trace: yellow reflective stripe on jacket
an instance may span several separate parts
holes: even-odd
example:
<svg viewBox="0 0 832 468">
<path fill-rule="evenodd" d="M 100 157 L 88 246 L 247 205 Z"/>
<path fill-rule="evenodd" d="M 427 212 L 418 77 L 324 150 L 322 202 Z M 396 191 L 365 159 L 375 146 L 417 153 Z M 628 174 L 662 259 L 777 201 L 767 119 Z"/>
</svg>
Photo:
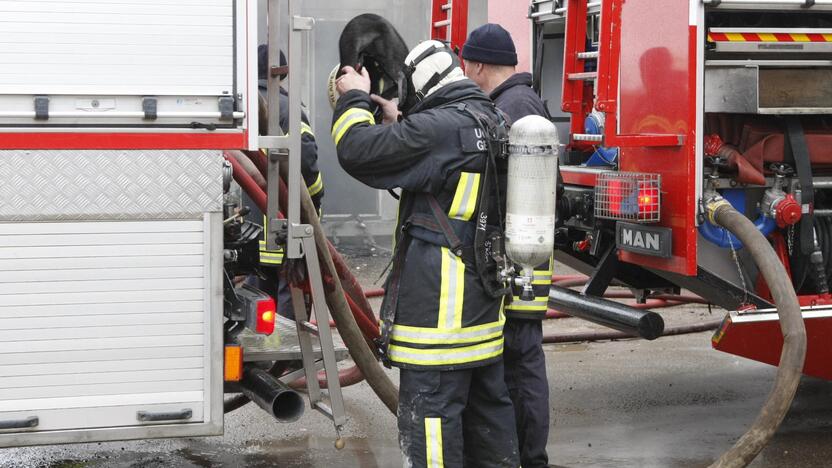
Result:
<svg viewBox="0 0 832 468">
<path fill-rule="evenodd" d="M 427 468 L 444 468 L 443 446 L 442 435 L 441 418 L 425 418 L 426 463 Z"/>
<path fill-rule="evenodd" d="M 395 342 L 422 344 L 459 344 L 485 342 L 498 337 L 502 334 L 505 321 L 504 315 L 500 314 L 500 319 L 494 322 L 476 326 L 447 329 L 407 326 L 394 324 L 391 335 L 391 340 Z"/>
<path fill-rule="evenodd" d="M 268 218 L 263 214 L 263 238 L 259 242 L 259 258 L 261 263 L 263 264 L 282 265 L 284 258 L 284 252 L 282 248 L 275 250 L 267 250 L 267 243 L 266 239 L 268 235 Z"/>
<path fill-rule="evenodd" d="M 301 122 L 301 135 L 306 134 L 307 134 L 314 138 L 315 136 L 312 130 L 311 126 L 304 122 Z"/>
<path fill-rule="evenodd" d="M 437 328 L 442 329 L 459 329 L 462 325 L 462 320 L 465 280 L 464 276 L 465 270 L 465 265 L 461 259 L 455 255 L 447 248 L 441 247 L 442 264 L 441 269 L 441 283 L 439 307 L 438 321 Z"/>
<path fill-rule="evenodd" d="M 449 216 L 454 219 L 465 221 L 469 221 L 473 216 L 476 207 L 479 189 L 481 175 L 477 173 L 462 172 L 457 186 L 455 195 L 449 212 Z"/>
<path fill-rule="evenodd" d="M 489 342 L 475 345 L 456 348 L 442 348 L 422 349 L 390 344 L 388 352 L 391 360 L 398 363 L 426 366 L 435 366 L 461 364 L 478 362 L 499 356 L 503 353 L 504 338 L 500 337 L 499 339 Z"/>
<path fill-rule="evenodd" d="M 350 108 L 334 123 L 332 130 L 332 137 L 337 147 L 343 137 L 352 126 L 361 123 L 368 123 L 372 126 L 375 122 L 372 112 L 365 109 L 357 108 Z"/>
<path fill-rule="evenodd" d="M 314 196 L 318 194 L 322 191 L 324 187 L 322 177 L 322 173 L 321 175 L 320 171 L 314 183 L 308 186 L 308 191 L 310 196 Z"/>
<path fill-rule="evenodd" d="M 548 311 L 548 296 L 535 297 L 535 301 L 522 301 L 519 296 L 514 296 L 514 301 L 506 306 L 506 310 L 521 311 Z"/>
</svg>

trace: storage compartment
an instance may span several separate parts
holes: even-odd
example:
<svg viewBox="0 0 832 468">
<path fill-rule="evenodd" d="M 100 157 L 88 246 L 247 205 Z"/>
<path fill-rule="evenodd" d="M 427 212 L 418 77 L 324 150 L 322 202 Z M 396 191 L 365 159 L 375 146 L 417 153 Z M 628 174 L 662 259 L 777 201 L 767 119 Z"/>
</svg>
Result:
<svg viewBox="0 0 832 468">
<path fill-rule="evenodd" d="M 822 114 L 832 112 L 832 89 L 829 84 L 832 79 L 832 68 L 819 66 L 814 67 L 788 66 L 788 62 L 776 67 L 769 66 L 764 62 L 757 65 L 752 62 L 742 65 L 731 62 L 710 61 L 705 72 L 705 112 L 710 113 L 792 114 Z"/>
<path fill-rule="evenodd" d="M 49 153 L 0 152 L 0 177 L 7 182 L 0 192 L 0 446 L 220 434 L 222 427 L 222 355 L 221 228 L 222 160 L 219 152 L 95 152 Z"/>
<path fill-rule="evenodd" d="M 32 135 L 21 141 L 6 138 L 0 147 L 12 149 L 33 148 L 92 148 L 174 148 L 175 139 L 155 139 L 148 135 L 141 141 L 104 142 L 101 133 L 115 132 L 182 133 L 201 135 L 206 138 L 190 140 L 184 148 L 243 148 L 252 143 L 244 136 L 248 130 L 256 135 L 256 118 L 249 125 L 248 118 L 256 104 L 256 1 L 228 0 L 149 0 L 140 2 L 81 0 L 71 2 L 9 0 L 0 2 L 3 18 L 0 24 L 0 42 L 8 45 L 0 54 L 0 132 L 16 134 L 28 130 L 75 133 L 97 132 L 82 144 L 76 138 L 62 140 L 63 146 Z M 200 143 L 224 134 L 238 137 L 213 144 Z"/>
</svg>

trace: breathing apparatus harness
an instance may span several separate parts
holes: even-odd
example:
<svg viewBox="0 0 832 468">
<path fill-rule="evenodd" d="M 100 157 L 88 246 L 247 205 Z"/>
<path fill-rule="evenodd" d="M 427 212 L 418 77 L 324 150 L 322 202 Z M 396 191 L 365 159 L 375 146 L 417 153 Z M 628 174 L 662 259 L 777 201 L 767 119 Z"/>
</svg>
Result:
<svg viewBox="0 0 832 468">
<path fill-rule="evenodd" d="M 486 145 L 485 166 L 475 212 L 475 229 L 473 245 L 465 245 L 453 227 L 448 215 L 433 194 L 427 194 L 426 198 L 430 209 L 430 214 L 415 213 L 402 223 L 400 238 L 393 255 L 391 272 L 386 289 L 388 293 L 380 311 L 381 327 L 381 337 L 376 343 L 384 366 L 391 367 L 387 352 L 395 319 L 401 275 L 407 250 L 412 239 L 411 228 L 417 228 L 441 236 L 451 252 L 462 260 L 465 265 L 474 268 L 487 294 L 494 299 L 503 298 L 510 301 L 512 296 L 508 281 L 512 267 L 505 254 L 505 232 L 503 208 L 508 151 L 508 126 L 506 116 L 494 107 L 498 120 L 472 109 L 466 103 L 449 103 L 439 108 L 454 108 L 461 113 L 472 118 L 482 132 Z M 435 75 L 426 85 L 429 90 L 445 77 L 448 73 Z M 412 204 L 412 198 L 402 196 L 402 203 Z"/>
</svg>

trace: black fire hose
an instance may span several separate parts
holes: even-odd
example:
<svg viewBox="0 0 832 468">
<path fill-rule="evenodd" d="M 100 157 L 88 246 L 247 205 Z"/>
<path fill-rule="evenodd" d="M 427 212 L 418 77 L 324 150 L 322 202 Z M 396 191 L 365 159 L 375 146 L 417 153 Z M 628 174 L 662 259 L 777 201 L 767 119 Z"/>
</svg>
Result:
<svg viewBox="0 0 832 468">
<path fill-rule="evenodd" d="M 749 251 L 763 276 L 770 290 L 777 308 L 781 330 L 784 340 L 779 366 L 773 387 L 761 411 L 749 430 L 726 452 L 710 467 L 745 467 L 755 458 L 768 442 L 784 419 L 793 400 L 802 374 L 806 349 L 806 334 L 801 311 L 794 288 L 785 269 L 767 240 L 756 228 L 752 222 L 733 208 L 727 201 L 715 194 L 706 198 L 706 211 L 711 223 L 725 228 L 737 237 Z"/>
</svg>

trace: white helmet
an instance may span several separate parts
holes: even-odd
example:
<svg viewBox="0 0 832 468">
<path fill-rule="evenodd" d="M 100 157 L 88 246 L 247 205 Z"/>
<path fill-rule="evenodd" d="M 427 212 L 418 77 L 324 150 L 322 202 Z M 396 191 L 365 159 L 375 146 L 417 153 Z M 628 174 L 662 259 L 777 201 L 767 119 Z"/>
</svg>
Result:
<svg viewBox="0 0 832 468">
<path fill-rule="evenodd" d="M 444 43 L 434 40 L 429 40 L 421 43 L 412 49 L 405 59 L 405 70 L 399 78 L 399 105 L 401 110 L 406 112 L 426 97 L 447 85 L 467 78 L 460 66 L 459 59 Z"/>
</svg>

